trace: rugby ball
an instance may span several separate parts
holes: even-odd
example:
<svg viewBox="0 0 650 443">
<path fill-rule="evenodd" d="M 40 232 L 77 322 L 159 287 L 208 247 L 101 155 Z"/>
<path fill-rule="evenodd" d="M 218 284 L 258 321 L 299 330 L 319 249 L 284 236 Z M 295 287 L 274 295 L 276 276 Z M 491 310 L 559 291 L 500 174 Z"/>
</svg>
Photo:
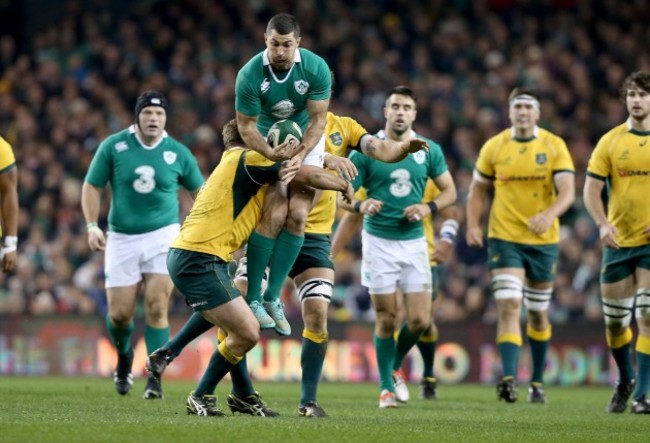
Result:
<svg viewBox="0 0 650 443">
<path fill-rule="evenodd" d="M 303 134 L 301 128 L 295 121 L 288 119 L 280 120 L 274 123 L 269 130 L 267 136 L 267 143 L 274 148 L 286 142 L 293 141 L 295 145 L 301 142 Z"/>
</svg>

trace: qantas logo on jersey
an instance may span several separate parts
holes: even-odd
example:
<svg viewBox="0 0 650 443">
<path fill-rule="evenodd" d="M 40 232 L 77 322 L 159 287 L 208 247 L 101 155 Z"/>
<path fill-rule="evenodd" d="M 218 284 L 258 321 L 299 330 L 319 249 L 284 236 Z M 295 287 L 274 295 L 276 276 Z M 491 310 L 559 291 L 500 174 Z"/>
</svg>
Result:
<svg viewBox="0 0 650 443">
<path fill-rule="evenodd" d="M 618 169 L 617 172 L 618 172 L 618 176 L 622 178 L 638 176 L 646 177 L 650 176 L 650 171 L 648 170 L 628 170 Z"/>
<path fill-rule="evenodd" d="M 297 92 L 301 95 L 302 95 L 306 94 L 309 88 L 309 83 L 303 80 L 299 80 L 293 83 Z"/>
<path fill-rule="evenodd" d="M 518 182 L 535 181 L 542 181 L 546 179 L 546 175 L 535 175 L 531 176 L 499 176 L 498 178 L 501 182 L 520 181 Z"/>
<path fill-rule="evenodd" d="M 271 84 L 269 80 L 265 78 L 262 82 L 260 86 L 260 89 L 262 93 L 263 93 L 267 92 L 270 88 Z"/>
<path fill-rule="evenodd" d="M 115 147 L 115 149 L 118 153 L 129 149 L 129 147 L 127 143 L 123 141 L 116 143 L 114 147 Z"/>
<path fill-rule="evenodd" d="M 175 161 L 177 157 L 177 155 L 175 152 L 169 151 L 164 151 L 163 156 L 164 161 L 169 165 L 172 165 Z"/>
</svg>

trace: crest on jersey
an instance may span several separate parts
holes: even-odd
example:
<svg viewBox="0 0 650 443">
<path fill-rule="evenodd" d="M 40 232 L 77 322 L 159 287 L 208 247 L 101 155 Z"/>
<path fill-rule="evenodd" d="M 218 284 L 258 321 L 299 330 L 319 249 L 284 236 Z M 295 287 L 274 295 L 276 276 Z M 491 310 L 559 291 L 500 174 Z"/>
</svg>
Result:
<svg viewBox="0 0 650 443">
<path fill-rule="evenodd" d="M 261 82 L 260 89 L 262 93 L 264 93 L 269 90 L 271 85 L 270 81 L 266 78 Z"/>
<path fill-rule="evenodd" d="M 169 165 L 172 165 L 175 161 L 177 157 L 177 155 L 175 152 L 169 151 L 164 151 L 163 154 L 163 158 L 165 162 Z"/>
<path fill-rule="evenodd" d="M 304 95 L 308 91 L 309 87 L 309 83 L 303 80 L 299 80 L 294 82 L 295 89 L 300 95 Z"/>
<path fill-rule="evenodd" d="M 292 116 L 295 111 L 295 107 L 293 103 L 289 100 L 283 100 L 273 105 L 271 112 L 273 116 L 279 119 L 286 119 Z"/>
<path fill-rule="evenodd" d="M 126 150 L 130 148 L 129 147 L 128 145 L 125 141 L 121 141 L 117 143 L 116 143 L 114 147 L 115 149 L 118 153 Z"/>
<path fill-rule="evenodd" d="M 536 163 L 542 165 L 546 163 L 547 161 L 547 157 L 545 153 L 539 153 L 541 154 L 536 154 Z"/>
<path fill-rule="evenodd" d="M 425 162 L 426 156 L 425 152 L 423 150 L 419 150 L 413 154 L 413 158 L 417 164 L 422 164 Z"/>
<path fill-rule="evenodd" d="M 333 145 L 337 146 L 341 146 L 343 141 L 342 136 L 339 131 L 329 135 L 330 140 Z"/>
</svg>

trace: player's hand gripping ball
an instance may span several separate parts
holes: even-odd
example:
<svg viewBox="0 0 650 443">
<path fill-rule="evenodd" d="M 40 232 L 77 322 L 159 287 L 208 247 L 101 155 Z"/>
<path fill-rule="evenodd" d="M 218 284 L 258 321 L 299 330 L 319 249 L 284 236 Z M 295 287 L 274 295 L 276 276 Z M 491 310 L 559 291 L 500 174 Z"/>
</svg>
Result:
<svg viewBox="0 0 650 443">
<path fill-rule="evenodd" d="M 274 123 L 269 130 L 267 136 L 267 143 L 274 148 L 286 142 L 291 142 L 295 147 L 301 142 L 303 134 L 301 128 L 295 121 L 288 119 L 280 120 Z"/>
</svg>

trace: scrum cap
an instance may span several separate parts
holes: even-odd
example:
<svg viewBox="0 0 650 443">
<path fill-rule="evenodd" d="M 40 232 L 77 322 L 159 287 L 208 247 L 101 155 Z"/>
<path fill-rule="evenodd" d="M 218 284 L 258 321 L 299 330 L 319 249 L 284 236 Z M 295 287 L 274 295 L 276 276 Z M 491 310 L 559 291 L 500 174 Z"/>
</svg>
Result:
<svg viewBox="0 0 650 443">
<path fill-rule="evenodd" d="M 168 109 L 168 103 L 165 97 L 161 92 L 150 90 L 145 92 L 139 96 L 136 102 L 135 109 L 135 117 L 137 121 L 139 114 L 145 107 L 154 106 L 158 106 L 163 108 L 167 113 Z"/>
</svg>

